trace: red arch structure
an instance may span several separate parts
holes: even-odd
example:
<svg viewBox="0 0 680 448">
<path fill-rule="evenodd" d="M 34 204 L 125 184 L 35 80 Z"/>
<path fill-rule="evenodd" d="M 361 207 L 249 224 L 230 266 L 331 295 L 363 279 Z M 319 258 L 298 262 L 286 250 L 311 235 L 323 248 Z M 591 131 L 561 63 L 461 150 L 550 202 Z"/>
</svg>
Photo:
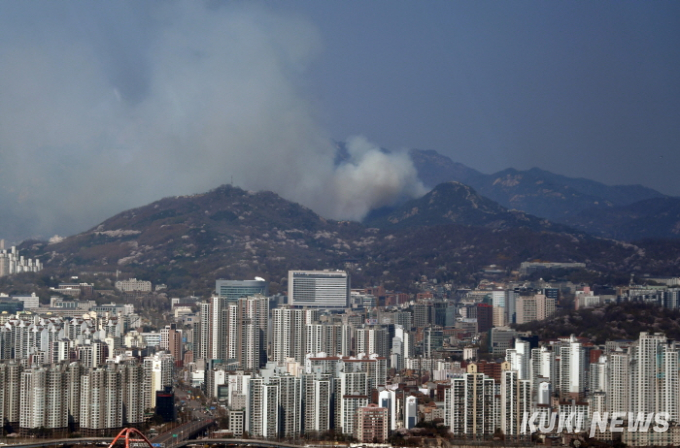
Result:
<svg viewBox="0 0 680 448">
<path fill-rule="evenodd" d="M 124 443 L 125 448 L 150 448 L 153 446 L 149 440 L 138 430 L 134 428 L 125 428 L 115 437 L 109 446 L 109 448 L 114 448 L 119 441 Z"/>
</svg>

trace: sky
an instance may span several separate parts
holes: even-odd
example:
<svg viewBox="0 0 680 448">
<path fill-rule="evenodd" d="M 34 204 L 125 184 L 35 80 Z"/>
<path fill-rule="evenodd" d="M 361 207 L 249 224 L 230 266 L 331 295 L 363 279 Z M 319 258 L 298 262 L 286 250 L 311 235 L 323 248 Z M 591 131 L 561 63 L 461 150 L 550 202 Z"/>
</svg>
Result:
<svg viewBox="0 0 680 448">
<path fill-rule="evenodd" d="M 75 234 L 117 213 L 167 196 L 200 193 L 229 182 L 250 190 L 269 189 L 331 218 L 360 219 L 371 209 L 425 193 L 405 152 L 411 148 L 432 149 L 482 172 L 539 167 L 563 175 L 589 178 L 608 184 L 641 184 L 671 195 L 680 195 L 676 173 L 680 160 L 680 6 L 677 2 L 405 1 L 316 1 L 98 2 L 65 0 L 61 2 L 0 2 L 0 209 L 0 225 L 7 240 Z M 348 141 L 351 159 L 339 167 L 334 165 L 335 141 Z"/>
</svg>

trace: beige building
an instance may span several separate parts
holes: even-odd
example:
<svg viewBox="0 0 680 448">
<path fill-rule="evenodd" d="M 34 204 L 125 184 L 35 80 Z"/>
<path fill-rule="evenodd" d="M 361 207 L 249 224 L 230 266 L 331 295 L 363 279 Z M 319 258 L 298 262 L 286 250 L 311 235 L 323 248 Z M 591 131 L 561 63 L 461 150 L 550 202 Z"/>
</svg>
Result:
<svg viewBox="0 0 680 448">
<path fill-rule="evenodd" d="M 538 320 L 544 320 L 553 315 L 555 311 L 555 299 L 548 298 L 542 294 L 538 294 L 531 296 L 519 296 L 516 300 L 516 324 L 522 324 Z"/>
<path fill-rule="evenodd" d="M 493 327 L 502 327 L 506 325 L 506 311 L 505 307 L 497 306 L 493 306 Z"/>
<path fill-rule="evenodd" d="M 360 443 L 369 443 L 376 442 L 381 443 L 386 441 L 388 436 L 388 409 L 381 407 L 375 404 L 369 404 L 368 406 L 359 408 L 357 414 L 357 418 L 355 432 L 355 436 Z"/>
</svg>

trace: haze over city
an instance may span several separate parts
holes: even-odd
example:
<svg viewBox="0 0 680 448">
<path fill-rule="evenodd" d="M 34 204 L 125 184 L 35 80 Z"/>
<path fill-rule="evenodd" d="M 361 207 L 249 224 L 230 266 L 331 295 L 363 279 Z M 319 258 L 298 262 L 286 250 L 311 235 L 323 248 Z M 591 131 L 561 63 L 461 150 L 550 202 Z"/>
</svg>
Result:
<svg viewBox="0 0 680 448">
<path fill-rule="evenodd" d="M 680 195 L 674 172 L 680 159 L 678 121 L 680 109 L 678 4 L 655 2 L 542 3 L 430 2 L 164 2 L 70 2 L 48 3 L 0 3 L 0 186 L 1 224 L 9 240 L 72 234 L 86 229 L 116 213 L 169 195 L 198 194 L 228 182 L 252 190 L 267 189 L 308 206 L 325 217 L 360 220 L 372 209 L 426 193 L 405 151 L 411 148 L 432 149 L 487 174 L 509 167 L 525 169 L 535 166 L 569 176 L 590 178 L 609 184 L 642 184 L 670 195 Z M 347 141 L 351 160 L 336 167 L 334 141 Z"/>
</svg>

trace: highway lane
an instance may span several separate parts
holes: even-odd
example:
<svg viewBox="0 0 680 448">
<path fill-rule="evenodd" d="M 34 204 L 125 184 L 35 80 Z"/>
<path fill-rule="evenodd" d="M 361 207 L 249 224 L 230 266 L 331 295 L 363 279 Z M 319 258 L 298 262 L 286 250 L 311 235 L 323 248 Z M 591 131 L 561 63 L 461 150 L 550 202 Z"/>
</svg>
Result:
<svg viewBox="0 0 680 448">
<path fill-rule="evenodd" d="M 158 436 L 151 440 L 152 443 L 157 444 L 163 444 L 167 448 L 174 446 L 190 438 L 193 433 L 212 424 L 212 420 L 206 419 L 188 422 L 177 427 L 167 432 L 158 435 Z"/>
</svg>

